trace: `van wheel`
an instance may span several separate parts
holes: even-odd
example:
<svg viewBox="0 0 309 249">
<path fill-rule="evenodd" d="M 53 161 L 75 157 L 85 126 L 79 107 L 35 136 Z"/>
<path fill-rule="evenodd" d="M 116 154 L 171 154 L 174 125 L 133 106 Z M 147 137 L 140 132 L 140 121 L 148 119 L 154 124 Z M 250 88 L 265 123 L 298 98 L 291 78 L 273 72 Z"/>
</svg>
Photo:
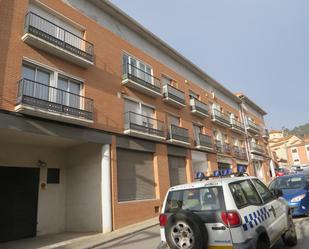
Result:
<svg viewBox="0 0 309 249">
<path fill-rule="evenodd" d="M 270 243 L 267 235 L 263 234 L 258 238 L 257 245 L 256 249 L 257 248 L 258 249 L 270 249 Z"/>
<path fill-rule="evenodd" d="M 294 223 L 291 215 L 289 215 L 288 220 L 289 227 L 287 232 L 285 232 L 285 233 L 282 237 L 284 244 L 288 246 L 293 246 L 297 245 L 297 236 L 296 232 L 295 225 Z"/>
<path fill-rule="evenodd" d="M 181 211 L 176 213 L 169 217 L 165 229 L 165 233 L 166 239 L 168 244 L 171 249 L 203 249 L 207 248 L 208 242 L 208 235 L 205 224 L 201 220 L 197 215 L 191 212 L 187 211 Z"/>
</svg>

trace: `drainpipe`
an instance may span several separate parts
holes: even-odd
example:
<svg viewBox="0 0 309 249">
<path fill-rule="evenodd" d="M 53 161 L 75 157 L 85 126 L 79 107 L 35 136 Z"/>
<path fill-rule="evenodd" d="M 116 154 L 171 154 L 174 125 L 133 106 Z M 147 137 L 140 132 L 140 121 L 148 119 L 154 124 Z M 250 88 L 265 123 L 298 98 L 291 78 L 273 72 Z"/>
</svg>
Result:
<svg viewBox="0 0 309 249">
<path fill-rule="evenodd" d="M 110 144 L 106 144 L 102 146 L 101 172 L 101 188 L 102 211 L 102 231 L 103 233 L 107 233 L 112 231 L 112 204 L 111 183 L 111 177 L 110 148 Z"/>
<path fill-rule="evenodd" d="M 257 176 L 255 166 L 254 167 L 253 162 L 251 158 L 249 142 L 249 138 L 247 129 L 246 124 L 246 118 L 244 112 L 243 103 L 240 104 L 241 110 L 241 115 L 242 119 L 245 129 L 245 143 L 247 155 L 248 161 L 249 166 L 250 164 L 252 165 L 255 176 Z"/>
</svg>

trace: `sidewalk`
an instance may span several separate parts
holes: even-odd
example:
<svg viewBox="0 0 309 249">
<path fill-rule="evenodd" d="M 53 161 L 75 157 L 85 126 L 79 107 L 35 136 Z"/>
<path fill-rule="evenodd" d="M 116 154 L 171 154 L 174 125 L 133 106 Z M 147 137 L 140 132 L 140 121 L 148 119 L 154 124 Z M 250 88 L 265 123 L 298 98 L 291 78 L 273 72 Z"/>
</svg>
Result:
<svg viewBox="0 0 309 249">
<path fill-rule="evenodd" d="M 16 241 L 9 242 L 0 244 L 0 249 L 88 249 L 93 248 L 112 241 L 129 235 L 156 225 L 158 224 L 158 217 L 139 223 L 132 225 L 119 229 L 107 234 L 98 234 L 64 233 L 53 235 L 48 235 Z"/>
</svg>

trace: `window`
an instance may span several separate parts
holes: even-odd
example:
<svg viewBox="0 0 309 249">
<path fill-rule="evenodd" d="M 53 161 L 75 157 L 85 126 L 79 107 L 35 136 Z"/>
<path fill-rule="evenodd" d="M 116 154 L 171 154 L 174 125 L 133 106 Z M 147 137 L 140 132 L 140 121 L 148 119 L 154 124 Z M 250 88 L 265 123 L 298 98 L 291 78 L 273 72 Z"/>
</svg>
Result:
<svg viewBox="0 0 309 249">
<path fill-rule="evenodd" d="M 199 134 L 203 133 L 202 132 L 202 128 L 204 127 L 200 126 L 199 126 L 195 124 L 193 124 L 193 128 L 195 140 L 198 141 L 199 141 Z"/>
<path fill-rule="evenodd" d="M 169 172 L 170 182 L 170 186 L 174 186 L 176 185 L 183 184 L 187 183 L 186 168 L 186 159 L 185 157 L 171 156 L 169 154 L 168 158 Z"/>
<path fill-rule="evenodd" d="M 185 210 L 187 209 L 191 211 L 210 211 L 212 212 L 218 210 L 225 210 L 223 198 L 223 192 L 222 187 L 203 187 L 205 188 L 190 189 L 174 191 L 170 192 L 167 198 L 166 207 L 165 212 L 172 213 L 177 212 L 182 209 Z"/>
<path fill-rule="evenodd" d="M 24 63 L 22 67 L 22 76 L 24 80 L 23 84 L 23 94 L 35 98 L 52 102 L 79 109 L 83 103 L 82 102 L 82 96 L 80 96 L 81 91 L 82 87 L 82 83 L 78 81 L 65 76 L 61 75 L 56 72 L 45 69 L 28 63 Z"/>
<path fill-rule="evenodd" d="M 136 200 L 155 199 L 155 185 L 154 181 L 153 158 L 153 154 L 151 153 L 129 150 L 121 149 L 117 149 L 117 169 L 118 197 L 118 201 L 131 201 Z"/>
<path fill-rule="evenodd" d="M 64 91 L 60 94 L 61 93 L 57 94 L 57 103 L 59 103 L 72 107 L 78 108 L 80 107 L 81 97 L 80 95 L 81 87 L 80 83 L 65 77 L 59 76 L 58 79 L 57 83 L 57 87 Z"/>
<path fill-rule="evenodd" d="M 265 204 L 266 203 L 267 203 L 275 199 L 275 197 L 270 191 L 260 180 L 254 179 L 252 180 L 258 192 L 262 198 Z"/>
<path fill-rule="evenodd" d="M 163 87 L 165 85 L 170 85 L 176 88 L 177 88 L 177 82 L 175 81 L 169 77 L 165 75 L 162 75 L 162 83 Z"/>
<path fill-rule="evenodd" d="M 147 127 L 154 128 L 155 128 L 154 120 L 152 118 L 154 117 L 155 111 L 153 108 L 139 102 L 128 99 L 125 99 L 125 113 L 131 113 L 130 118 L 130 122 Z"/>
<path fill-rule="evenodd" d="M 123 75 L 130 74 L 148 83 L 153 84 L 154 84 L 152 75 L 153 73 L 152 67 L 148 65 L 141 61 L 134 58 L 129 55 L 125 54 L 123 54 Z"/>
<path fill-rule="evenodd" d="M 171 125 L 180 126 L 180 118 L 176 116 L 169 114 L 168 115 L 168 125 Z"/>
<path fill-rule="evenodd" d="M 251 182 L 247 180 L 243 181 L 231 183 L 230 182 L 229 186 L 234 199 L 235 203 L 238 208 L 242 208 L 251 205 L 259 205 L 263 204 L 259 196 Z"/>
<path fill-rule="evenodd" d="M 200 95 L 199 95 L 194 92 L 190 90 L 189 89 L 189 94 L 190 98 L 192 98 L 199 99 L 200 97 Z"/>
<path fill-rule="evenodd" d="M 224 141 L 225 143 L 229 143 L 228 136 L 227 134 L 224 134 Z"/>
<path fill-rule="evenodd" d="M 279 189 L 303 189 L 306 185 L 306 178 L 302 176 L 290 176 L 292 177 L 284 178 L 280 177 L 275 179 L 271 184 L 269 188 L 271 189 L 271 190 L 276 188 Z"/>
<path fill-rule="evenodd" d="M 297 149 L 292 149 L 292 153 L 297 153 Z"/>
<path fill-rule="evenodd" d="M 306 147 L 306 150 L 309 151 L 309 147 Z"/>
<path fill-rule="evenodd" d="M 51 76 L 51 72 L 42 68 L 37 67 L 33 65 L 23 64 L 22 71 L 22 76 L 25 81 L 24 83 L 23 90 L 23 94 L 28 96 L 33 97 L 44 100 L 48 100 L 49 98 L 49 88 Z"/>
</svg>

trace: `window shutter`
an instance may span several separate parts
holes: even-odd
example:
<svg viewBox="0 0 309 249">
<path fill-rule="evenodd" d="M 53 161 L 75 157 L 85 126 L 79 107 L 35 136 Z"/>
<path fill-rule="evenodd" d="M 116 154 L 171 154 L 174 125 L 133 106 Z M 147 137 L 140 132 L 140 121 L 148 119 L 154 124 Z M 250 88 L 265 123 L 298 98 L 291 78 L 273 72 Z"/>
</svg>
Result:
<svg viewBox="0 0 309 249">
<path fill-rule="evenodd" d="M 170 186 L 174 186 L 176 185 L 183 184 L 187 183 L 186 168 L 185 161 L 185 157 L 168 156 L 169 171 L 170 179 Z"/>
<path fill-rule="evenodd" d="M 130 201 L 135 200 L 154 199 L 155 197 L 155 189 L 153 165 L 153 154 L 151 153 L 129 150 L 117 149 L 117 162 L 118 196 L 118 201 Z"/>
</svg>

